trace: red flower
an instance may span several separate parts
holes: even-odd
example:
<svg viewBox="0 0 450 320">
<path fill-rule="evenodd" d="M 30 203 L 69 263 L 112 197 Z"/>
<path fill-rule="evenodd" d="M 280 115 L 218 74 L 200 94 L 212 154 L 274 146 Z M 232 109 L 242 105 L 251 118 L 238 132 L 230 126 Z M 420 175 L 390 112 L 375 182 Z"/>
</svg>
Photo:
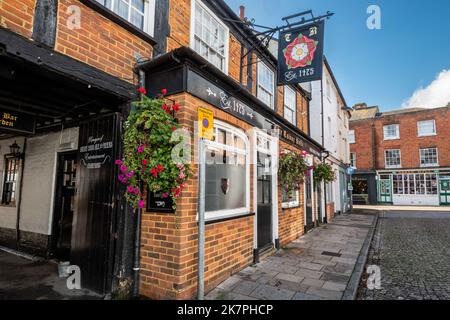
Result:
<svg viewBox="0 0 450 320">
<path fill-rule="evenodd" d="M 147 90 L 145 88 L 141 87 L 138 89 L 138 92 L 144 95 L 146 95 L 147 94 Z"/>
<path fill-rule="evenodd" d="M 300 67 L 304 67 L 311 64 L 314 58 L 315 51 L 317 50 L 318 41 L 309 38 L 299 33 L 299 36 L 286 47 L 283 51 L 286 60 L 286 64 L 289 69 L 294 69 Z"/>
<path fill-rule="evenodd" d="M 166 95 L 167 93 L 167 89 L 162 89 L 161 91 L 162 95 Z"/>
<path fill-rule="evenodd" d="M 168 108 L 166 104 L 163 104 L 162 107 L 163 110 L 167 111 Z"/>
<path fill-rule="evenodd" d="M 148 162 L 145 158 L 143 161 L 142 159 L 142 165 L 144 165 L 144 166 L 148 164 Z"/>
<path fill-rule="evenodd" d="M 164 169 L 164 167 L 160 164 L 158 164 L 157 168 L 158 172 L 162 172 Z"/>
<path fill-rule="evenodd" d="M 150 171 L 151 174 L 156 178 L 158 174 L 158 172 L 157 168 L 153 167 Z"/>
<path fill-rule="evenodd" d="M 174 126 L 173 128 L 172 126 L 172 131 L 176 131 L 177 129 L 178 128 Z"/>
<path fill-rule="evenodd" d="M 179 111 L 180 107 L 178 104 L 174 104 L 172 108 L 173 108 L 174 111 Z"/>
</svg>

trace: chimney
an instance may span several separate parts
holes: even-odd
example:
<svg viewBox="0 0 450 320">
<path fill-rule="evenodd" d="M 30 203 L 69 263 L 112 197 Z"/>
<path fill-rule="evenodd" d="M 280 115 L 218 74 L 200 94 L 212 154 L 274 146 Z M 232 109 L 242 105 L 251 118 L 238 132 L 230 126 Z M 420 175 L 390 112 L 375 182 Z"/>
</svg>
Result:
<svg viewBox="0 0 450 320">
<path fill-rule="evenodd" d="M 355 110 L 367 109 L 367 104 L 365 103 L 357 103 L 359 104 L 355 104 L 353 107 L 354 111 Z"/>
<path fill-rule="evenodd" d="M 241 5 L 239 9 L 240 9 L 240 18 L 243 22 L 245 19 L 245 6 L 243 5 Z"/>
</svg>

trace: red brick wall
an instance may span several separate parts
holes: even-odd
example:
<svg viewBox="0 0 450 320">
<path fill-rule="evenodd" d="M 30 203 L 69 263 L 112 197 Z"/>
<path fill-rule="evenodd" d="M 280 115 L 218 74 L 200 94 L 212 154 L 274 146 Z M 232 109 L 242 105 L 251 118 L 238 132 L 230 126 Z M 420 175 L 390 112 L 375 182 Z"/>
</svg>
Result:
<svg viewBox="0 0 450 320">
<path fill-rule="evenodd" d="M 197 225 L 196 221 L 197 207 L 197 179 L 191 179 L 182 193 L 177 204 L 176 214 L 170 215 L 147 212 L 143 215 L 141 260 L 142 264 L 141 293 L 151 298 L 158 299 L 186 299 L 195 297 L 197 285 Z M 208 225 L 206 229 L 205 260 L 205 291 L 212 289 L 227 278 L 250 264 L 253 260 L 253 231 L 254 221 L 252 216 Z M 221 120 L 246 131 L 252 127 L 248 124 L 186 93 L 174 96 L 170 97 L 175 100 L 182 106 L 182 110 L 178 113 L 179 122 L 191 131 L 197 118 L 197 106 L 204 106 L 214 111 L 215 119 Z M 252 187 L 250 193 L 250 209 L 253 213 L 252 200 Z M 193 165 L 194 172 L 197 173 L 197 166 Z M 249 174 L 252 182 L 252 167 Z M 193 149 L 196 150 L 195 139 Z"/>
<path fill-rule="evenodd" d="M 402 168 L 420 168 L 419 148 L 438 147 L 439 166 L 450 166 L 450 127 L 447 122 L 450 116 L 450 107 L 431 109 L 423 111 L 398 114 L 389 116 L 384 116 L 373 120 L 375 128 L 376 163 L 373 165 L 372 156 L 372 131 L 371 126 L 372 120 L 366 120 L 350 122 L 350 128 L 355 130 L 356 140 L 356 144 L 351 144 L 351 152 L 356 152 L 357 156 L 357 170 L 375 168 L 380 169 L 385 167 L 384 151 L 391 149 L 401 149 Z M 435 120 L 437 129 L 437 135 L 426 137 L 418 137 L 417 121 Z M 400 128 L 400 139 L 396 140 L 388 140 L 384 141 L 383 126 L 390 124 L 399 124 Z"/>
<path fill-rule="evenodd" d="M 151 57 L 152 49 L 151 45 L 118 25 L 114 22 L 105 17 L 75 0 L 60 0 L 58 8 L 58 25 L 55 50 L 129 82 L 134 82 L 134 77 L 133 68 L 135 64 L 135 55 L 147 58 Z M 67 20 L 69 16 L 67 10 L 68 6 L 75 4 L 81 8 L 81 29 L 76 29 L 70 30 L 67 26 Z"/>
<path fill-rule="evenodd" d="M 375 142 L 373 132 L 372 124 L 372 120 L 364 120 L 351 122 L 349 123 L 350 130 L 355 130 L 355 144 L 350 144 L 350 152 L 356 153 L 356 166 L 358 170 L 366 170 L 374 168 L 374 164 L 373 143 Z"/>
<path fill-rule="evenodd" d="M 35 9 L 35 0 L 4 0 L 0 2 L 0 26 L 4 28 L 8 29 L 25 37 L 30 38 L 32 34 L 34 13 Z"/>
<path fill-rule="evenodd" d="M 279 223 L 278 230 L 280 243 L 281 247 L 286 245 L 299 237 L 304 234 L 304 190 L 302 186 L 299 190 L 299 205 L 298 207 L 282 209 L 282 188 L 281 181 L 279 181 L 278 186 L 278 217 Z M 279 149 L 280 151 L 285 150 L 289 150 L 295 152 L 300 152 L 300 150 L 283 142 L 280 142 Z"/>
</svg>

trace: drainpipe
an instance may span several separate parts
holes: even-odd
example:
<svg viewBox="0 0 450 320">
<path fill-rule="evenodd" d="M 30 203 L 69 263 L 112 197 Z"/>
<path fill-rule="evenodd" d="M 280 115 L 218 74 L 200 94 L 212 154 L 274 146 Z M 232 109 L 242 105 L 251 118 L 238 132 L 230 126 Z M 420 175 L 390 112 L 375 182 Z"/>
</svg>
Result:
<svg viewBox="0 0 450 320">
<path fill-rule="evenodd" d="M 19 194 L 17 206 L 16 227 L 16 248 L 19 252 L 20 246 L 20 229 L 21 207 L 22 200 L 23 180 L 24 167 L 25 159 L 25 155 L 27 143 L 27 139 L 25 136 L 23 144 L 23 151 L 21 157 L 21 170 L 20 175 Z"/>
<path fill-rule="evenodd" d="M 324 131 L 324 100 L 323 83 L 323 79 L 320 80 L 321 86 L 321 125 L 322 145 L 325 150 L 325 146 Z M 327 224 L 327 205 L 326 192 L 325 183 L 323 183 L 324 189 L 322 193 L 323 193 L 324 203 L 324 217 L 323 221 Z M 327 157 L 328 159 L 329 154 L 329 152 L 326 157 L 322 159 L 323 163 Z"/>
<path fill-rule="evenodd" d="M 134 244 L 134 251 L 133 274 L 133 298 L 139 298 L 139 286 L 140 264 L 140 257 L 141 235 L 141 227 L 142 209 L 138 208 L 136 211 L 135 237 Z M 143 70 L 139 70 L 139 87 L 145 87 L 145 74 Z M 143 184 L 140 180 L 140 190 L 143 190 Z"/>
</svg>

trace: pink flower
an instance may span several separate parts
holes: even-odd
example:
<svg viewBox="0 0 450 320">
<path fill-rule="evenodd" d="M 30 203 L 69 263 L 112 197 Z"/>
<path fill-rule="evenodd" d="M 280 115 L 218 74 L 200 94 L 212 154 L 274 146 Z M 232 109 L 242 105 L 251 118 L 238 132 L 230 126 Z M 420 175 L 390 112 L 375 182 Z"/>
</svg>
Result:
<svg viewBox="0 0 450 320">
<path fill-rule="evenodd" d="M 123 164 L 122 160 L 119 160 L 119 159 L 115 161 L 115 164 L 118 165 L 122 165 Z"/>
<path fill-rule="evenodd" d="M 162 196 L 162 198 L 168 198 L 169 196 L 169 194 L 167 193 L 163 193 Z"/>
<path fill-rule="evenodd" d="M 141 199 L 139 202 L 139 207 L 141 210 L 144 206 L 144 201 Z"/>
<path fill-rule="evenodd" d="M 142 145 L 140 145 L 137 150 L 138 153 L 143 153 L 144 151 L 144 146 Z"/>
<path fill-rule="evenodd" d="M 126 172 L 127 171 L 127 167 L 125 165 L 121 165 L 120 169 L 122 172 Z"/>
<path fill-rule="evenodd" d="M 139 188 L 135 188 L 134 190 L 134 194 L 137 195 L 139 195 L 140 191 L 139 193 Z"/>
<path fill-rule="evenodd" d="M 185 176 L 184 172 L 181 172 L 179 176 L 179 179 L 184 179 L 185 177 Z"/>
<path fill-rule="evenodd" d="M 161 92 L 162 95 L 166 95 L 167 93 L 167 89 L 162 89 Z"/>
<path fill-rule="evenodd" d="M 127 192 L 130 193 L 132 193 L 134 190 L 133 186 L 128 186 L 127 188 Z"/>
</svg>

